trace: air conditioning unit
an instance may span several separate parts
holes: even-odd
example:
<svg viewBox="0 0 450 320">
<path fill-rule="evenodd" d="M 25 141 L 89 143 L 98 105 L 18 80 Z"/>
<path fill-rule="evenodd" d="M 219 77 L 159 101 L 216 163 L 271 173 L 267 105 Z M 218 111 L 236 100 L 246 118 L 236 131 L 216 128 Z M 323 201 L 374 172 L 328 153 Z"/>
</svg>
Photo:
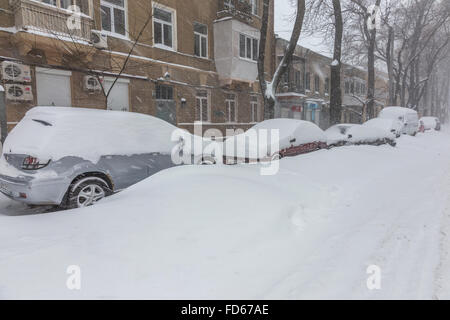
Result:
<svg viewBox="0 0 450 320">
<path fill-rule="evenodd" d="M 14 84 L 7 84 L 5 85 L 6 93 L 6 100 L 32 101 L 33 99 L 32 86 L 28 85 Z"/>
<path fill-rule="evenodd" d="M 100 84 L 98 77 L 88 75 L 84 77 L 84 87 L 86 90 L 93 91 L 99 91 L 102 89 L 101 82 Z"/>
<path fill-rule="evenodd" d="M 91 41 L 94 47 L 98 49 L 107 49 L 108 47 L 107 40 L 107 36 L 101 33 L 101 31 L 97 30 L 91 30 Z"/>
<path fill-rule="evenodd" d="M 9 61 L 4 61 L 1 65 L 2 73 L 2 77 L 4 81 L 27 82 L 31 82 L 31 74 L 30 67 L 26 65 L 21 64 Z"/>
</svg>

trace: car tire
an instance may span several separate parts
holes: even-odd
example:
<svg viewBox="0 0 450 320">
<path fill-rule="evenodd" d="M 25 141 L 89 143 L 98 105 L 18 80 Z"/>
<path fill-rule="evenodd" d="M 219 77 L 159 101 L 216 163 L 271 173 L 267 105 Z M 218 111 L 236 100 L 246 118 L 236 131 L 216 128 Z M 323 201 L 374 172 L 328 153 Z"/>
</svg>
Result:
<svg viewBox="0 0 450 320">
<path fill-rule="evenodd" d="M 111 189 L 108 184 L 104 179 L 97 177 L 88 177 L 75 181 L 70 187 L 68 191 L 67 206 L 69 209 L 87 207 L 93 205 L 108 196 L 112 194 Z"/>
</svg>

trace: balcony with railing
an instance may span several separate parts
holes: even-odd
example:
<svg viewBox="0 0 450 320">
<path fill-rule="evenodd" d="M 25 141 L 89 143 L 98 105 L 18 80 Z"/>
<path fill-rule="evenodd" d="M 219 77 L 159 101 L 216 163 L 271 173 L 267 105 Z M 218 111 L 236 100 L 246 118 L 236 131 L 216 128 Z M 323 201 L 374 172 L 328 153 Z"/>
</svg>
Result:
<svg viewBox="0 0 450 320">
<path fill-rule="evenodd" d="M 73 11 L 45 3 L 33 0 L 9 0 L 10 4 L 15 16 L 15 24 L 18 29 L 31 30 L 37 31 L 45 34 L 68 39 L 89 41 L 91 37 L 91 30 L 93 27 L 93 20 L 88 14 L 82 13 L 75 15 Z M 74 20 L 76 17 L 77 21 Z"/>
<path fill-rule="evenodd" d="M 253 20 L 252 13 L 252 7 L 248 0 L 218 0 L 219 4 L 219 8 L 217 14 L 217 18 L 220 19 L 227 17 L 233 17 L 244 22 L 248 23 Z"/>
</svg>

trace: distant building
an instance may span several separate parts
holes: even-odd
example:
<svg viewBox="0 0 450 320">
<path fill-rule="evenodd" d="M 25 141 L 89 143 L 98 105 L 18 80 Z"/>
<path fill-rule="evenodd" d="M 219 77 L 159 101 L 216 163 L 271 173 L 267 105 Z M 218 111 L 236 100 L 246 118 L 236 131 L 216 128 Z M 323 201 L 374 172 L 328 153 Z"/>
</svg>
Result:
<svg viewBox="0 0 450 320">
<path fill-rule="evenodd" d="M 292 62 L 277 89 L 276 117 L 301 119 L 314 122 L 324 130 L 330 126 L 330 84 L 332 59 L 297 44 Z M 362 68 L 343 64 L 341 71 L 342 109 L 342 115 L 341 122 L 348 123 L 362 123 L 363 105 L 366 99 L 367 91 L 367 71 Z M 376 113 L 386 104 L 388 90 L 386 77 L 384 73 L 377 71 L 376 88 Z M 289 42 L 280 38 L 276 38 L 276 60 L 279 65 Z"/>
</svg>

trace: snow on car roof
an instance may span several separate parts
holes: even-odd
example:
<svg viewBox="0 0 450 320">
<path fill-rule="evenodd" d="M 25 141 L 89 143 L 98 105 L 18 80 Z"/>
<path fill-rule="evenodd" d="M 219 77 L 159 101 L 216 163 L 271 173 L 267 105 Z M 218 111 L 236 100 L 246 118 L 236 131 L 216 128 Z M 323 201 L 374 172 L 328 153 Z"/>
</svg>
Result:
<svg viewBox="0 0 450 320">
<path fill-rule="evenodd" d="M 267 129 L 278 129 L 280 133 L 280 138 L 290 136 L 294 136 L 297 138 L 297 142 L 304 142 L 304 143 L 316 141 L 325 141 L 324 132 L 315 124 L 309 121 L 300 120 L 294 119 L 273 119 L 269 120 L 266 120 L 257 124 L 251 128 L 256 130 Z"/>
<path fill-rule="evenodd" d="M 436 117 L 429 116 L 425 116 L 419 119 L 422 120 L 429 121 L 433 121 L 440 120 Z"/>
<path fill-rule="evenodd" d="M 355 125 L 354 124 L 350 124 L 345 123 L 341 124 L 337 124 L 332 126 L 325 131 L 325 134 L 327 138 L 327 144 L 330 145 L 336 144 L 348 140 L 348 135 L 346 134 L 349 128 L 350 128 Z"/>
<path fill-rule="evenodd" d="M 437 124 L 438 118 L 434 117 L 426 116 L 427 117 L 422 117 L 420 120 L 422 121 L 426 128 L 427 129 L 435 128 L 436 124 Z"/>
<path fill-rule="evenodd" d="M 352 136 L 349 139 L 350 142 L 355 143 L 373 142 L 380 139 L 388 138 L 392 138 L 389 131 L 385 131 L 380 129 L 376 127 L 367 126 L 363 125 L 354 125 L 348 130 L 347 134 Z"/>
<path fill-rule="evenodd" d="M 365 125 L 379 128 L 391 130 L 393 126 L 394 122 L 394 119 L 393 119 L 374 118 L 365 122 L 363 125 Z"/>
<path fill-rule="evenodd" d="M 418 113 L 414 110 L 409 108 L 407 108 L 396 106 L 390 106 L 383 108 L 380 112 L 380 116 L 387 115 L 403 115 L 407 113 Z"/>
<path fill-rule="evenodd" d="M 76 156 L 96 163 L 102 155 L 129 155 L 155 152 L 170 153 L 176 144 L 176 142 L 171 141 L 171 135 L 178 128 L 160 119 L 139 113 L 91 109 L 59 107 L 35 107 L 29 111 L 11 132 L 4 143 L 4 152 L 16 154 L 26 154 L 40 158 L 57 160 L 67 156 Z"/>
<path fill-rule="evenodd" d="M 250 146 L 260 145 L 259 154 L 261 155 L 269 152 L 273 153 L 291 146 L 292 144 L 297 145 L 313 142 L 326 142 L 326 137 L 323 131 L 315 124 L 308 121 L 293 119 L 273 119 L 269 120 L 266 120 L 257 124 L 242 134 L 231 137 L 224 142 L 224 154 L 231 156 L 236 156 L 243 157 L 244 153 L 248 155 Z M 249 140 L 256 134 L 259 138 L 263 130 L 267 130 L 267 140 L 265 143 L 261 143 L 260 138 L 252 144 Z M 271 130 L 278 130 L 279 136 L 278 147 L 271 138 Z M 234 146 L 238 146 L 236 152 Z"/>
</svg>

